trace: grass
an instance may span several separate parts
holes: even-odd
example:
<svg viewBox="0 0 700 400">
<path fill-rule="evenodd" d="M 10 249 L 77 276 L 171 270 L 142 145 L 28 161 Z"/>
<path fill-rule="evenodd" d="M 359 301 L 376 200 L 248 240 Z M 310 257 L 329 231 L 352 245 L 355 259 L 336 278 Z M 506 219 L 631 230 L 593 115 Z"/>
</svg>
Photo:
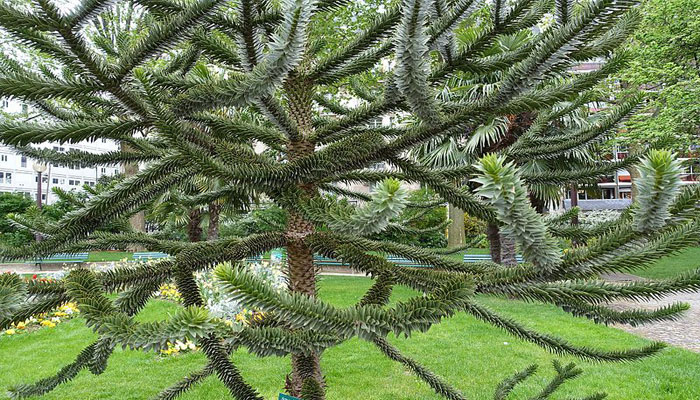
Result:
<svg viewBox="0 0 700 400">
<path fill-rule="evenodd" d="M 691 247 L 679 253 L 659 260 L 647 268 L 630 272 L 633 274 L 647 278 L 656 279 L 670 278 L 689 271 L 695 270 L 700 268 L 700 247 Z"/>
<path fill-rule="evenodd" d="M 409 339 L 395 337 L 391 340 L 403 351 L 444 377 L 471 399 L 490 399 L 495 387 L 500 380 L 532 363 L 540 364 L 540 371 L 516 393 L 516 399 L 522 399 L 535 394 L 553 374 L 549 363 L 556 357 L 534 345 L 520 341 L 488 325 L 462 314 L 430 329 L 428 333 L 415 335 Z M 657 356 L 638 362 L 605 364 L 576 361 L 585 371 L 581 377 L 565 385 L 557 399 L 603 391 L 608 393 L 610 399 L 687 400 L 700 398 L 700 354 L 670 347 Z M 147 399 L 187 374 L 204 366 L 205 360 L 200 352 L 163 358 L 154 354 L 118 349 L 111 358 L 106 372 L 98 377 L 83 370 L 76 379 L 47 394 L 45 399 Z M 399 365 L 383 357 L 371 344 L 354 339 L 325 352 L 322 363 L 329 387 L 327 399 L 385 399 L 390 400 L 439 399 L 427 386 Z M 0 392 L 11 385 L 38 379 L 53 373 L 72 360 L 79 351 L 96 337 L 78 318 L 51 329 L 44 329 L 32 334 L 0 337 Z M 551 306 L 480 297 L 482 303 L 544 332 L 562 335 L 576 344 L 611 349 L 621 349 L 645 345 L 648 341 L 617 329 L 596 325 L 585 319 L 574 318 Z M 241 350 L 232 356 L 246 379 L 258 389 L 266 399 L 276 399 L 283 386 L 289 363 L 285 358 L 256 359 Z M 324 277 L 320 283 L 321 298 L 338 306 L 349 306 L 355 303 L 370 285 L 370 279 L 350 277 Z M 181 399 L 227 399 L 227 392 L 215 378 L 209 378 Z M 139 318 L 143 320 L 162 319 L 177 306 L 163 301 L 151 301 Z M 393 300 L 402 300 L 412 294 L 409 290 L 396 289 Z M 575 361 L 565 356 L 563 361 Z"/>
<path fill-rule="evenodd" d="M 631 273 L 637 275 L 648 278 L 657 279 L 669 278 L 680 274 L 686 272 L 700 268 L 700 247 L 693 247 L 660 260 L 647 268 L 631 271 Z M 128 252 L 114 251 L 95 251 L 89 253 L 88 262 L 100 262 L 119 261 L 124 259 L 128 260 L 132 260 L 132 253 Z M 461 251 L 448 256 L 460 262 L 464 254 L 488 254 L 490 250 L 486 249 L 471 248 L 467 251 Z M 269 253 L 264 256 L 269 259 Z"/>
<path fill-rule="evenodd" d="M 100 262 L 119 261 L 124 259 L 129 260 L 133 260 L 133 253 L 129 252 L 117 251 L 94 251 L 89 253 L 87 262 Z"/>
</svg>

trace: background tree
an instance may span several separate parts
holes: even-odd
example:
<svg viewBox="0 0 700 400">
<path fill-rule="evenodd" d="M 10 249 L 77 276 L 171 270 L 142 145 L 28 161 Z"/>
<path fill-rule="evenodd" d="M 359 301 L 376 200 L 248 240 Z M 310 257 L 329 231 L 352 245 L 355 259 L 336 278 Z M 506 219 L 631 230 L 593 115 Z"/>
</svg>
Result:
<svg viewBox="0 0 700 400">
<path fill-rule="evenodd" d="M 12 225 L 7 219 L 7 214 L 23 213 L 35 203 L 32 200 L 20 194 L 2 193 L 0 197 L 0 242 L 10 246 L 17 246 L 25 244 L 32 240 L 33 236 L 28 232 L 23 232 Z"/>
<path fill-rule="evenodd" d="M 696 0 L 646 0 L 642 6 L 642 16 L 639 27 L 627 47 L 631 55 L 630 65 L 615 76 L 623 87 L 613 86 L 611 96 L 622 99 L 629 91 L 642 89 L 647 91 L 647 103 L 644 111 L 631 119 L 619 143 L 630 146 L 634 146 L 640 143 L 653 148 L 670 148 L 677 151 L 686 152 L 691 144 L 700 144 L 700 22 L 697 17 L 700 7 Z M 643 153 L 644 148 L 638 150 Z"/>
<path fill-rule="evenodd" d="M 135 2 L 153 19 L 149 31 L 108 58 L 84 35 L 87 23 L 113 3 L 87 0 L 68 12 L 45 0 L 26 10 L 0 5 L 0 25 L 63 67 L 38 73 L 8 61 L 0 78 L 0 94 L 32 102 L 46 112 L 45 121 L 0 122 L 0 140 L 19 147 L 50 140 L 71 141 L 106 138 L 128 143 L 132 149 L 99 155 L 45 151 L 44 157 L 54 163 L 90 165 L 143 161 L 147 166 L 46 229 L 47 240 L 20 249 L 4 248 L 3 258 L 136 245 L 174 255 L 173 259 L 98 273 L 79 268 L 59 282 L 26 282 L 12 273 L 0 276 L 0 328 L 72 299 L 100 337 L 54 376 L 12 389 L 15 397 L 43 394 L 85 369 L 100 374 L 115 345 L 155 351 L 175 340 L 196 340 L 209 363 L 161 393 L 159 398 L 172 398 L 214 373 L 236 399 L 260 399 L 229 355 L 240 346 L 259 356 L 289 356 L 292 366 L 285 385 L 288 393 L 308 400 L 325 398 L 326 384 L 320 362 L 325 350 L 356 336 L 370 343 L 389 358 L 400 363 L 446 398 L 463 399 L 462 393 L 387 342 L 388 334 L 410 336 L 462 311 L 553 351 L 599 361 L 635 360 L 659 352 L 663 344 L 614 351 L 577 346 L 561 338 L 536 332 L 481 305 L 477 293 L 550 303 L 576 315 L 607 323 L 639 323 L 673 318 L 688 307 L 678 303 L 656 310 L 614 311 L 602 303 L 617 299 L 641 299 L 700 287 L 700 271 L 663 282 L 647 281 L 624 285 L 601 282 L 598 274 L 638 268 L 698 241 L 698 189 L 679 190 L 678 166 L 669 152 L 653 152 L 644 163 L 645 196 L 615 223 L 584 228 L 565 225 L 572 213 L 546 221 L 531 207 L 527 185 L 565 183 L 612 172 L 621 165 L 599 161 L 584 168 L 527 172 L 516 167 L 527 160 L 552 159 L 601 140 L 636 109 L 637 97 L 606 111 L 597 124 L 563 132 L 550 129 L 560 116 L 590 100 L 585 93 L 624 65 L 625 55 L 612 52 L 631 32 L 639 18 L 632 1 L 599 0 L 574 6 L 568 1 L 523 0 L 490 4 L 489 18 L 468 18 L 484 4 L 468 0 L 455 2 L 406 0 L 376 16 L 365 30 L 329 49 L 313 35 L 315 25 L 346 4 L 343 0 L 273 2 L 246 0 L 234 3 L 212 0 L 178 2 L 141 0 Z M 262 192 L 289 214 L 284 229 L 262 234 L 195 242 L 164 240 L 156 234 L 104 232 L 105 224 L 133 213 L 197 175 L 221 179 L 225 190 Z M 520 246 L 526 264 L 508 268 L 493 262 L 464 264 L 436 251 L 375 239 L 373 235 L 396 227 L 395 220 L 411 203 L 400 181 L 418 182 L 458 208 L 498 226 Z M 267 313 L 260 323 L 234 329 L 207 313 L 193 275 L 224 261 L 236 261 L 279 247 L 286 247 L 288 290 L 279 293 L 238 264 L 215 269 L 219 280 L 242 305 Z M 478 155 L 473 165 L 434 169 L 415 162 L 405 155 L 426 141 L 472 131 L 498 118 L 530 115 L 532 121 L 500 144 Z M 375 279 L 373 285 L 354 307 L 339 309 L 316 298 L 318 271 L 313 254 L 339 258 Z M 177 284 L 185 306 L 164 321 L 143 322 L 134 318 L 157 287 L 170 279 Z M 500 76 L 486 96 L 439 101 L 433 91 L 454 74 L 492 75 Z M 349 85 L 360 105 L 349 107 L 322 97 L 357 74 L 372 73 L 383 58 L 397 65 L 382 81 L 371 86 Z M 481 55 L 500 38 L 530 29 L 552 10 L 557 21 L 525 47 L 493 56 Z M 455 47 L 453 28 L 461 23 L 484 24 L 468 45 Z M 602 69 L 582 76 L 566 73 L 573 64 L 595 57 L 608 57 Z M 381 115 L 405 111 L 413 122 L 400 127 L 378 127 L 370 123 Z M 540 394 L 543 399 L 574 374 L 575 367 L 555 365 L 557 376 Z M 387 261 L 385 253 L 409 258 L 434 268 L 406 269 Z M 389 304 L 393 286 L 406 286 L 421 292 L 405 301 Z M 495 398 L 507 397 L 513 386 L 532 374 L 531 368 L 503 382 Z M 557 237 L 592 239 L 588 245 L 563 253 Z M 352 193 L 341 182 L 379 183 L 371 195 Z M 274 160 L 240 143 L 255 140 L 280 153 Z M 229 111 L 241 109 L 261 117 L 251 121 Z M 358 206 L 337 198 L 337 194 L 364 199 Z M 197 197 L 202 202 L 221 195 L 216 191 Z M 453 184 L 460 179 L 474 182 L 473 188 Z M 380 162 L 389 168 L 371 170 Z"/>
</svg>

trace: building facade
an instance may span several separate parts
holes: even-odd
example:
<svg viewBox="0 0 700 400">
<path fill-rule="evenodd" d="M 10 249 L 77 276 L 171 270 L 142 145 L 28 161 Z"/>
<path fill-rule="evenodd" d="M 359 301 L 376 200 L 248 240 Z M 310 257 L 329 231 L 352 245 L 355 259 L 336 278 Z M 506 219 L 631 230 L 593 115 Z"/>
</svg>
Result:
<svg viewBox="0 0 700 400">
<path fill-rule="evenodd" d="M 38 174 L 33 168 L 36 161 L 16 153 L 13 149 L 0 143 L 0 193 L 18 193 L 36 200 L 38 188 Z M 95 185 L 98 179 L 105 175 L 113 175 L 119 172 L 119 167 L 75 168 L 48 164 L 42 176 L 42 203 L 51 204 L 57 201 L 57 197 L 51 189 L 57 187 L 67 191 L 82 191 L 83 184 Z M 103 139 L 94 142 L 86 141 L 74 144 L 53 142 L 44 143 L 34 146 L 38 148 L 47 148 L 63 152 L 78 150 L 96 153 L 102 153 L 117 150 L 118 144 L 110 140 Z M 0 109 L 4 114 L 27 114 L 28 110 L 25 106 L 18 102 L 2 101 Z"/>
</svg>

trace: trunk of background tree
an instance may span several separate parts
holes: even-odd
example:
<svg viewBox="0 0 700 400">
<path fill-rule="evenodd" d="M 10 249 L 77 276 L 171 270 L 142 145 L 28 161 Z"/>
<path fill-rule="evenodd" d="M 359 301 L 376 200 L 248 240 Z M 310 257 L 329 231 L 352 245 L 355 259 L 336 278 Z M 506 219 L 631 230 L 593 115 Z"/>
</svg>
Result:
<svg viewBox="0 0 700 400">
<path fill-rule="evenodd" d="M 630 175 L 630 180 L 632 184 L 631 187 L 631 200 L 633 201 L 636 199 L 637 195 L 637 187 L 635 183 L 637 179 L 638 179 L 640 175 L 638 170 L 635 166 L 631 166 L 627 168 Z"/>
<path fill-rule="evenodd" d="M 487 236 L 490 246 L 490 250 L 491 260 L 496 263 L 501 263 L 501 239 L 498 225 L 492 223 L 488 223 L 487 228 Z"/>
<path fill-rule="evenodd" d="M 633 201 L 636 199 L 638 191 L 635 182 L 640 176 L 639 170 L 634 165 L 627 168 L 630 174 L 631 188 L 631 200 Z M 642 152 L 642 150 L 638 144 L 630 144 L 629 149 L 628 156 L 635 156 Z"/>
<path fill-rule="evenodd" d="M 217 203 L 213 202 L 209 204 L 209 222 L 207 235 L 207 239 L 209 241 L 218 239 L 219 235 L 219 220 L 221 209 L 221 205 Z"/>
<path fill-rule="evenodd" d="M 316 293 L 316 285 L 317 271 L 313 261 L 313 252 L 305 242 L 305 238 L 315 231 L 312 223 L 293 210 L 289 210 L 289 218 L 286 232 L 287 240 L 287 263 L 289 284 L 289 290 L 315 297 Z M 305 139 L 312 133 L 312 87 L 310 83 L 292 74 L 285 84 L 287 90 L 290 115 L 298 128 L 301 139 L 292 141 L 288 146 L 288 152 L 290 161 L 313 153 L 315 145 Z M 292 372 L 287 376 L 286 389 L 290 395 L 307 400 L 325 400 L 325 382 L 320 365 L 321 354 L 317 353 L 307 354 L 291 354 Z M 318 191 L 313 184 L 300 183 L 300 188 L 312 197 Z"/>
<path fill-rule="evenodd" d="M 139 211 L 133 215 L 129 218 L 129 222 L 132 229 L 137 232 L 145 232 L 145 215 L 144 211 Z M 133 176 L 137 174 L 139 170 L 139 164 L 135 162 L 133 163 L 123 163 L 122 166 L 125 177 Z M 146 249 L 141 246 L 133 245 L 128 248 L 132 251 L 143 251 Z M 127 152 L 132 150 L 127 144 L 122 142 L 120 145 L 122 151 Z"/>
<path fill-rule="evenodd" d="M 528 195 L 531 205 L 536 211 L 536 212 L 540 214 L 544 214 L 545 208 L 545 202 L 541 199 L 537 197 L 531 192 Z"/>
<path fill-rule="evenodd" d="M 503 233 L 500 233 L 500 242 L 501 260 L 501 264 L 508 266 L 513 266 L 517 265 L 516 254 L 516 246 L 515 242 L 512 238 L 508 236 Z"/>
<path fill-rule="evenodd" d="M 190 242 L 196 242 L 201 241 L 203 231 L 201 227 L 202 216 L 200 209 L 193 209 L 189 211 L 189 220 L 186 229 L 187 234 Z"/>
<path fill-rule="evenodd" d="M 578 187 L 576 183 L 573 183 L 570 188 L 571 208 L 578 206 Z M 579 215 L 574 215 L 571 220 L 571 224 L 575 226 L 579 224 Z M 580 243 L 574 238 L 571 239 L 572 246 L 576 246 Z"/>
<path fill-rule="evenodd" d="M 465 244 L 464 211 L 448 203 L 448 218 L 452 221 L 448 227 L 448 247 L 458 247 Z"/>
<path fill-rule="evenodd" d="M 571 203 L 570 201 L 571 208 L 577 207 L 578 205 L 578 187 L 576 183 L 573 183 L 570 188 L 570 193 Z M 578 215 L 577 215 L 573 217 L 571 221 L 572 225 L 578 225 L 579 222 Z"/>
</svg>

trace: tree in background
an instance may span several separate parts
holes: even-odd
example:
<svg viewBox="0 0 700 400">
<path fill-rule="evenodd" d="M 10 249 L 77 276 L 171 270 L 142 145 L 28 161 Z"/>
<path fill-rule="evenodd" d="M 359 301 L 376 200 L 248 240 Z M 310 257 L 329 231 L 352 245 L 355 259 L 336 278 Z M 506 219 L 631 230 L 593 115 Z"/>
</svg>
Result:
<svg viewBox="0 0 700 400">
<path fill-rule="evenodd" d="M 644 111 L 631 119 L 620 141 L 624 145 L 632 146 L 639 152 L 644 152 L 644 147 L 661 148 L 669 148 L 685 153 L 691 145 L 700 143 L 700 20 L 698 16 L 700 5 L 696 0 L 645 0 L 642 6 L 642 16 L 639 27 L 627 47 L 631 55 L 629 66 L 616 75 L 623 87 L 613 86 L 611 96 L 623 99 L 630 91 L 646 90 L 648 102 Z M 617 93 L 621 88 L 623 93 Z"/>
<path fill-rule="evenodd" d="M 21 194 L 7 193 L 0 193 L 0 242 L 6 245 L 13 246 L 19 246 L 27 243 L 33 239 L 33 235 L 29 232 L 24 232 L 13 226 L 7 218 L 8 214 L 23 213 L 27 211 L 34 203 L 31 199 Z"/>
<path fill-rule="evenodd" d="M 68 301 L 76 302 L 99 338 L 57 374 L 11 390 L 19 398 L 46 393 L 85 369 L 99 375 L 116 346 L 155 351 L 176 340 L 196 340 L 209 363 L 162 392 L 158 398 L 173 398 L 210 375 L 216 375 L 235 399 L 261 399 L 230 357 L 239 347 L 261 357 L 290 356 L 291 370 L 286 379 L 286 392 L 307 400 L 325 399 L 327 387 L 320 361 L 326 350 L 355 337 L 369 342 L 390 359 L 400 363 L 445 398 L 465 399 L 461 392 L 389 343 L 388 334 L 408 337 L 462 311 L 552 351 L 598 361 L 629 361 L 655 354 L 664 347 L 660 342 L 634 349 L 606 350 L 584 347 L 536 331 L 486 308 L 475 294 L 551 303 L 570 313 L 602 323 L 640 323 L 674 318 L 689 306 L 677 303 L 657 310 L 614 311 L 603 304 L 614 299 L 641 299 L 700 288 L 700 271 L 662 282 L 646 281 L 623 285 L 598 281 L 599 274 L 639 268 L 696 242 L 700 228 L 699 189 L 679 189 L 679 167 L 669 152 L 653 152 L 644 162 L 645 193 L 634 207 L 611 224 L 576 228 L 566 224 L 574 212 L 546 220 L 530 206 L 528 185 L 561 184 L 611 173 L 621 164 L 595 161 L 585 167 L 526 172 L 517 166 L 530 160 L 553 159 L 603 140 L 637 107 L 638 97 L 605 111 L 594 126 L 553 131 L 560 117 L 589 102 L 588 91 L 624 65 L 627 56 L 613 52 L 640 20 L 633 1 L 600 0 L 574 5 L 567 1 L 525 0 L 502 2 L 404 0 L 372 18 L 366 29 L 327 48 L 313 30 L 350 2 L 339 0 L 239 1 L 134 1 L 153 21 L 143 36 L 108 55 L 83 34 L 89 22 L 113 3 L 87 0 L 64 12 L 49 0 L 39 0 L 27 10 L 0 5 L 0 25 L 24 42 L 51 57 L 61 69 L 36 72 L 6 59 L 0 78 L 0 95 L 35 103 L 45 113 L 44 120 L 0 122 L 0 140 L 19 147 L 50 140 L 69 141 L 106 138 L 128 143 L 131 149 L 104 154 L 42 152 L 43 159 L 52 163 L 90 165 L 142 162 L 148 165 L 45 229 L 46 240 L 18 249 L 2 248 L 4 259 L 134 245 L 174 255 L 171 259 L 104 272 L 76 269 L 60 282 L 26 282 L 12 273 L 0 276 L 0 328 Z M 141 232 L 108 233 L 104 225 L 128 216 L 197 175 L 222 180 L 224 187 L 196 196 L 201 205 L 222 197 L 222 190 L 261 192 L 288 214 L 286 226 L 266 233 L 204 241 L 174 241 Z M 465 264 L 445 256 L 444 251 L 418 248 L 375 238 L 386 229 L 408 229 L 395 222 L 405 209 L 430 206 L 412 202 L 400 181 L 418 182 L 449 203 L 500 228 L 519 245 L 526 263 L 508 268 L 493 262 Z M 279 247 L 286 247 L 288 288 L 280 293 L 248 271 L 244 262 L 215 268 L 219 281 L 244 307 L 264 311 L 265 318 L 249 326 L 233 328 L 207 312 L 193 275 L 224 261 L 237 261 Z M 417 163 L 405 155 L 428 140 L 473 132 L 498 118 L 506 118 L 514 128 L 465 166 L 436 168 Z M 313 254 L 339 258 L 375 279 L 372 286 L 354 307 L 336 308 L 317 298 L 318 269 Z M 185 306 L 165 320 L 143 323 L 135 317 L 161 283 L 173 280 L 182 294 Z M 498 77 L 481 96 L 438 99 L 434 91 L 454 75 Z M 493 56 L 482 53 L 505 37 L 529 30 L 552 10 L 557 20 L 525 46 Z M 375 72 L 383 59 L 396 63 L 384 80 L 366 86 L 352 77 Z M 547 398 L 560 384 L 576 375 L 574 366 L 555 365 L 557 375 L 538 397 Z M 608 58 L 601 70 L 579 75 L 567 73 L 574 63 L 596 57 Z M 453 32 L 458 24 L 483 24 L 469 43 L 456 47 Z M 409 115 L 404 126 L 380 127 L 370 123 L 380 116 L 398 111 Z M 502 399 L 535 369 L 529 368 L 499 385 L 494 398 Z M 421 292 L 405 301 L 389 304 L 393 286 L 406 286 Z M 408 258 L 433 268 L 408 269 L 387 261 L 386 254 Z M 331 96 L 341 86 L 355 95 L 360 105 L 347 107 Z M 350 182 L 374 183 L 377 188 L 368 197 L 339 184 Z M 590 243 L 564 253 L 557 239 L 575 236 Z M 252 139 L 278 152 L 274 159 L 250 149 Z M 241 109 L 259 116 L 255 120 L 237 118 Z M 469 18 L 488 6 L 487 18 Z M 456 186 L 458 181 L 471 181 L 473 186 Z M 386 169 L 369 168 L 384 163 Z"/>
</svg>

